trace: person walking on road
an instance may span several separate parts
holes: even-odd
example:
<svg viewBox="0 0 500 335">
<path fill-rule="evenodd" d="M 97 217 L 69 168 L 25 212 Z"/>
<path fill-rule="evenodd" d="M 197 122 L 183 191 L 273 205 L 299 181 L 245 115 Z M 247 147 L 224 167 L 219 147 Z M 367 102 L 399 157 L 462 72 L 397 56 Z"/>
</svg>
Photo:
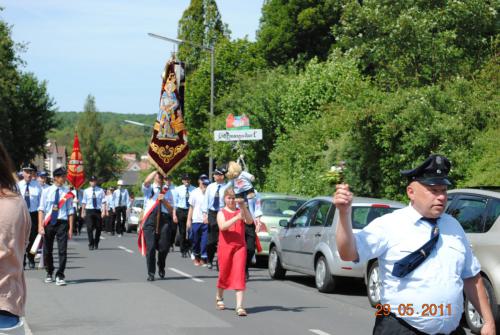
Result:
<svg viewBox="0 0 500 335">
<path fill-rule="evenodd" d="M 166 259 L 170 248 L 171 235 L 175 230 L 175 225 L 172 218 L 173 206 L 173 197 L 172 192 L 164 183 L 164 176 L 154 170 L 146 178 L 142 186 L 144 197 L 145 208 L 142 228 L 146 245 L 147 281 L 154 281 L 154 277 L 156 270 L 156 252 L 158 249 L 158 258 L 157 262 L 159 276 L 162 280 L 165 276 Z"/>
<path fill-rule="evenodd" d="M 23 196 L 30 214 L 31 224 L 31 230 L 29 238 L 29 242 L 27 246 L 24 258 L 24 266 L 26 266 L 26 259 L 28 262 L 29 269 L 35 269 L 35 256 L 29 252 L 34 242 L 37 235 L 38 209 L 40 202 L 42 190 L 37 181 L 33 177 L 33 172 L 36 171 L 36 167 L 30 163 L 28 164 L 24 164 L 22 168 L 23 176 L 23 180 L 20 181 L 17 186 L 19 191 Z"/>
<path fill-rule="evenodd" d="M 210 182 L 206 174 L 201 174 L 198 180 L 199 187 L 192 192 L 189 201 L 189 206 L 190 204 L 187 220 L 187 229 L 190 229 L 192 234 L 193 251 L 194 259 L 193 261 L 195 266 L 205 266 L 207 263 L 207 253 L 208 223 L 203 223 L 203 213 L 201 209 L 206 189 Z"/>
<path fill-rule="evenodd" d="M 103 189 L 97 186 L 97 176 L 92 176 L 89 181 L 90 187 L 84 190 L 82 200 L 82 218 L 85 219 L 87 230 L 89 244 L 88 245 L 90 250 L 98 249 L 102 227 L 102 206 L 105 195 Z"/>
<path fill-rule="evenodd" d="M 208 225 L 208 233 L 207 254 L 208 268 L 212 270 L 214 257 L 216 253 L 219 235 L 219 230 L 217 222 L 217 214 L 220 208 L 224 208 L 224 196 L 223 198 L 224 191 L 227 185 L 224 181 L 224 176 L 226 172 L 224 168 L 219 167 L 214 170 L 214 177 L 215 181 L 208 186 L 206 190 L 202 207 L 203 217 L 203 222 Z"/>
<path fill-rule="evenodd" d="M 38 228 L 38 232 L 44 236 L 43 253 L 47 275 L 45 281 L 47 283 L 53 282 L 53 273 L 54 269 L 53 260 L 53 250 L 54 240 L 57 239 L 59 264 L 56 274 L 56 285 L 60 286 L 66 285 L 65 278 L 65 272 L 67 257 L 67 241 L 72 238 L 73 230 L 74 211 L 72 203 L 73 195 L 67 186 L 63 186 L 66 180 L 67 172 L 65 168 L 61 167 L 53 170 L 53 177 L 54 181 L 53 185 L 43 191 L 39 207 Z"/>
<path fill-rule="evenodd" d="M 189 200 L 191 195 L 195 188 L 190 184 L 190 178 L 188 174 L 184 174 L 182 177 L 182 185 L 177 186 L 173 191 L 174 199 L 174 203 L 173 220 L 175 224 L 177 224 L 179 236 L 179 240 L 181 256 L 184 258 L 188 257 L 189 247 L 189 243 L 186 235 L 187 231 L 186 226 L 189 208 Z"/>
<path fill-rule="evenodd" d="M 50 186 L 47 182 L 48 174 L 46 171 L 41 171 L 37 173 L 37 180 L 42 190 L 43 190 L 49 187 Z"/>
<path fill-rule="evenodd" d="M 239 317 L 248 315 L 243 307 L 244 292 L 246 287 L 245 273 L 246 259 L 247 254 L 245 238 L 245 225 L 253 225 L 253 219 L 243 198 L 235 198 L 235 194 L 232 187 L 227 187 L 224 192 L 225 207 L 217 214 L 217 221 L 220 233 L 219 234 L 218 256 L 219 268 L 219 273 L 217 285 L 216 307 L 221 310 L 225 308 L 223 296 L 225 290 L 236 290 L 236 312 Z"/>
<path fill-rule="evenodd" d="M 116 232 L 119 237 L 122 236 L 125 229 L 127 206 L 129 202 L 129 194 L 127 189 L 123 188 L 123 180 L 118 180 L 117 184 L 117 188 L 113 194 L 113 201 L 115 213 L 116 223 Z"/>
<path fill-rule="evenodd" d="M 103 212 L 104 218 L 103 216 L 104 224 L 104 230 L 112 235 L 115 235 L 115 230 L 114 225 L 115 219 L 114 214 L 113 191 L 114 191 L 111 187 L 107 189 L 105 197 L 103 201 Z"/>
<path fill-rule="evenodd" d="M 431 155 L 420 165 L 412 170 L 400 171 L 408 180 L 406 191 L 410 204 L 405 208 L 397 210 L 374 220 L 360 232 L 352 233 L 351 211 L 353 196 L 346 184 L 337 185 L 333 201 L 339 213 L 339 222 L 337 226 L 336 241 L 340 256 L 344 261 L 364 262 L 378 257 L 381 282 L 381 302 L 375 323 L 373 334 L 466 334 L 459 324 L 463 311 L 463 291 L 467 295 L 484 320 L 481 334 L 495 335 L 495 323 L 480 273 L 480 265 L 473 253 L 464 231 L 456 219 L 444 212 L 447 200 L 447 187 L 451 185 L 447 175 L 451 167 L 449 160 L 442 155 Z"/>
<path fill-rule="evenodd" d="M 14 332 L 22 328 L 22 322 L 20 318 L 25 314 L 26 294 L 26 285 L 23 268 L 23 261 L 27 244 L 28 244 L 31 230 L 31 224 L 36 224 L 36 220 L 32 222 L 25 201 L 17 188 L 12 161 L 2 143 L 0 141 L 0 275 L 0 333 L 4 334 L 4 331 Z"/>
</svg>

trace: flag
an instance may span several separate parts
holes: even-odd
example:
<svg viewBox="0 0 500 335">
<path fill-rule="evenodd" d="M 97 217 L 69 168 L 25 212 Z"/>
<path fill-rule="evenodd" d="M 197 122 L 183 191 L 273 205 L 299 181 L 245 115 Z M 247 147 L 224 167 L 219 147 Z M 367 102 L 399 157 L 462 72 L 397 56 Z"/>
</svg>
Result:
<svg viewBox="0 0 500 335">
<path fill-rule="evenodd" d="M 149 159 L 161 174 L 165 176 L 175 169 L 187 156 L 189 152 L 187 133 L 185 126 L 183 113 L 184 109 L 185 69 L 184 63 L 172 58 L 166 64 L 162 77 L 162 81 L 158 114 L 153 129 L 153 133 L 148 150 Z"/>
<path fill-rule="evenodd" d="M 72 151 L 68 165 L 68 172 L 67 179 L 76 189 L 80 188 L 83 184 L 85 180 L 83 165 L 82 155 L 80 151 L 79 139 L 77 134 L 75 131 L 74 140 L 73 151 Z"/>
</svg>

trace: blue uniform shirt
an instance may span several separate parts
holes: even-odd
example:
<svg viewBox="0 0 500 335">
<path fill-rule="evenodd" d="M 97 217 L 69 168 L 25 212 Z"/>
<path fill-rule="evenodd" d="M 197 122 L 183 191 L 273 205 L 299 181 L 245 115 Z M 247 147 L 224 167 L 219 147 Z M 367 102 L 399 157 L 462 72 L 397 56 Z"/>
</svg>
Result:
<svg viewBox="0 0 500 335">
<path fill-rule="evenodd" d="M 43 190 L 38 210 L 43 211 L 44 215 L 50 212 L 54 203 L 56 190 L 59 190 L 59 199 L 62 200 L 65 195 L 70 192 L 68 187 L 62 186 L 58 188 L 56 185 L 52 185 L 44 190 Z M 69 198 L 58 212 L 58 220 L 68 220 L 69 215 L 75 214 L 74 213 L 72 198 Z"/>
<path fill-rule="evenodd" d="M 359 257 L 359 261 L 364 262 L 374 258 L 378 258 L 379 264 L 379 274 L 381 282 L 381 303 L 390 305 L 393 313 L 402 318 L 412 326 L 423 332 L 431 334 L 440 333 L 449 333 L 458 327 L 463 311 L 463 280 L 475 276 L 480 270 L 480 264 L 473 254 L 466 236 L 461 226 L 454 218 L 447 214 L 442 214 L 437 223 L 440 234 L 436 247 L 422 264 L 404 277 L 400 278 L 391 275 L 395 263 L 419 248 L 430 239 L 432 227 L 430 223 L 422 220 L 422 216 L 413 207 L 409 206 L 376 219 L 363 229 L 355 234 L 356 245 Z M 398 306 L 411 304 L 414 311 L 413 316 L 399 315 Z M 439 312 L 435 315 L 420 316 L 429 305 L 436 305 Z"/>
<path fill-rule="evenodd" d="M 29 212 L 37 212 L 39 206 L 42 193 L 42 190 L 40 186 L 37 181 L 33 180 L 29 183 L 28 187 L 29 193 L 30 205 L 28 209 Z M 19 192 L 24 199 L 27 195 L 26 190 L 26 182 L 25 180 L 21 180 L 18 184 Z"/>
<path fill-rule="evenodd" d="M 113 193 L 113 197 L 112 199 L 114 208 L 119 207 L 127 207 L 129 203 L 129 197 L 128 190 L 123 188 L 119 189 L 116 189 Z M 120 192 L 121 194 L 121 200 L 120 197 Z"/>
<path fill-rule="evenodd" d="M 96 186 L 94 191 L 92 187 L 88 187 L 88 188 L 84 190 L 82 199 L 81 203 L 85 205 L 85 209 L 94 209 L 101 210 L 102 208 L 105 196 L 104 191 L 100 187 Z M 95 190 L 96 202 L 96 208 L 94 208 L 93 203 L 93 194 Z"/>
<path fill-rule="evenodd" d="M 156 201 L 158 197 L 158 196 L 161 192 L 161 187 L 154 183 L 147 187 L 143 184 L 142 185 L 142 189 L 144 196 L 144 205 L 145 203 L 144 209 L 149 208 L 152 202 Z M 164 199 L 173 206 L 173 204 L 174 200 L 172 191 L 169 189 L 165 194 Z M 161 212 L 164 213 L 168 214 L 169 212 L 165 205 L 161 204 Z"/>
<path fill-rule="evenodd" d="M 219 184 L 215 182 L 214 182 L 209 185 L 208 185 L 204 196 L 204 200 L 202 206 L 202 212 L 204 213 L 208 213 L 208 210 L 215 210 L 214 206 L 213 208 L 215 195 L 216 194 L 218 187 L 220 184 L 219 193 L 219 210 L 223 208 L 225 206 L 224 201 L 224 193 L 225 189 L 230 185 L 226 183 Z"/>
<path fill-rule="evenodd" d="M 186 206 L 187 201 L 186 200 L 187 196 L 187 192 L 189 192 L 189 196 L 190 198 L 192 192 L 196 189 L 193 185 L 188 185 L 187 189 L 185 185 L 179 185 L 173 190 L 174 202 L 174 207 L 176 208 L 185 209 L 189 209 L 189 206 Z"/>
</svg>

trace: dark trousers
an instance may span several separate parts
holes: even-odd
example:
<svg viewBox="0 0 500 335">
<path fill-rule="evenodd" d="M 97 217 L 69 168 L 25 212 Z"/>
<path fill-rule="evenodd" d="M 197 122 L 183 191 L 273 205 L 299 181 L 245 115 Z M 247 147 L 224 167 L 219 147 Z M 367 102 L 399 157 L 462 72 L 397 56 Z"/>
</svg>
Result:
<svg viewBox="0 0 500 335">
<path fill-rule="evenodd" d="M 87 209 L 85 214 L 85 218 L 87 229 L 88 236 L 89 246 L 95 247 L 97 248 L 100 241 L 100 237 L 102 229 L 102 225 L 101 210 Z M 95 235 L 93 234 L 95 229 Z"/>
<path fill-rule="evenodd" d="M 32 255 L 30 252 L 31 249 L 38 232 L 38 212 L 30 212 L 31 226 L 28 244 L 25 252 L 24 259 L 24 267 L 26 264 L 26 257 L 30 263 L 33 264 L 35 263 L 35 258 L 34 260 L 35 255 Z"/>
<path fill-rule="evenodd" d="M 182 253 L 187 253 L 189 250 L 189 242 L 186 236 L 186 227 L 188 211 L 187 209 L 182 209 L 178 208 L 177 210 L 176 208 L 176 213 L 178 221 L 179 242 L 181 254 Z"/>
<path fill-rule="evenodd" d="M 104 226 L 105 231 L 106 231 L 113 234 L 115 233 L 115 215 L 114 210 L 110 209 L 108 212 L 108 214 L 104 219 Z"/>
<path fill-rule="evenodd" d="M 208 210 L 208 230 L 207 253 L 207 257 L 208 263 L 212 263 L 217 249 L 219 234 L 219 228 L 217 224 L 217 211 Z"/>
<path fill-rule="evenodd" d="M 191 228 L 192 235 L 193 251 L 194 256 L 199 260 L 202 259 L 207 259 L 207 247 L 208 229 L 208 225 L 203 223 L 197 223 L 193 222 Z"/>
<path fill-rule="evenodd" d="M 66 265 L 67 257 L 67 250 L 68 230 L 69 228 L 68 221 L 64 220 L 57 220 L 56 224 L 48 224 L 45 228 L 45 234 L 44 239 L 43 250 L 44 262 L 46 270 L 48 274 L 52 275 L 54 270 L 53 259 L 53 250 L 54 240 L 57 239 L 58 249 L 59 265 L 58 269 L 56 273 L 56 277 L 64 278 L 64 273 Z"/>
<path fill-rule="evenodd" d="M 402 319 L 397 317 L 392 313 L 387 316 L 383 316 L 377 317 L 373 331 L 373 335 L 425 335 L 427 334 L 416 329 L 407 323 Z M 464 335 L 466 334 L 463 328 L 459 325 L 450 335 Z"/>
<path fill-rule="evenodd" d="M 161 212 L 159 224 L 158 233 L 156 233 L 157 209 L 155 209 L 149 216 L 145 223 L 143 228 L 145 241 L 146 241 L 146 259 L 148 275 L 154 275 L 156 271 L 156 251 L 158 251 L 158 260 L 157 262 L 159 270 L 165 272 L 165 265 L 170 246 L 170 237 L 175 226 L 170 215 Z"/>
<path fill-rule="evenodd" d="M 250 224 L 252 225 L 245 225 L 245 236 L 247 252 L 246 269 L 247 274 L 248 272 L 249 266 L 254 255 L 255 255 L 256 245 L 256 239 L 255 224 Z"/>
<path fill-rule="evenodd" d="M 116 222 L 116 233 L 119 234 L 123 234 L 124 229 L 125 231 L 126 213 L 126 206 L 120 206 L 115 208 Z"/>
</svg>

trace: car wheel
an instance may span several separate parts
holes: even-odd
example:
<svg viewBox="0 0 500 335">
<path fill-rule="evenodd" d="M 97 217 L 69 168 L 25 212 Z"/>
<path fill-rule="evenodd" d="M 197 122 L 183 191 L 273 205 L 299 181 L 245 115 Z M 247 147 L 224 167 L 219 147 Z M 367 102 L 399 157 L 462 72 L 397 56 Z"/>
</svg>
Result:
<svg viewBox="0 0 500 335">
<path fill-rule="evenodd" d="M 464 306 L 464 310 L 466 322 L 472 333 L 476 334 L 480 334 L 481 328 L 483 324 L 483 321 L 478 312 L 474 307 L 467 297 L 465 297 Z M 498 322 L 499 315 L 496 298 L 491 284 L 488 279 L 483 277 L 483 282 L 495 320 Z"/>
<path fill-rule="evenodd" d="M 329 269 L 324 256 L 320 256 L 316 262 L 315 271 L 315 283 L 318 290 L 325 293 L 333 291 L 335 286 L 335 281 Z"/>
<path fill-rule="evenodd" d="M 270 277 L 274 279 L 284 279 L 286 272 L 286 270 L 282 267 L 276 247 L 272 247 L 272 248 L 269 253 L 268 262 L 268 269 Z"/>
<path fill-rule="evenodd" d="M 381 287 L 379 272 L 379 265 L 376 259 L 370 266 L 368 271 L 367 282 L 366 287 L 367 285 L 367 295 L 370 303 L 373 308 L 380 303 L 380 285 Z"/>
</svg>

